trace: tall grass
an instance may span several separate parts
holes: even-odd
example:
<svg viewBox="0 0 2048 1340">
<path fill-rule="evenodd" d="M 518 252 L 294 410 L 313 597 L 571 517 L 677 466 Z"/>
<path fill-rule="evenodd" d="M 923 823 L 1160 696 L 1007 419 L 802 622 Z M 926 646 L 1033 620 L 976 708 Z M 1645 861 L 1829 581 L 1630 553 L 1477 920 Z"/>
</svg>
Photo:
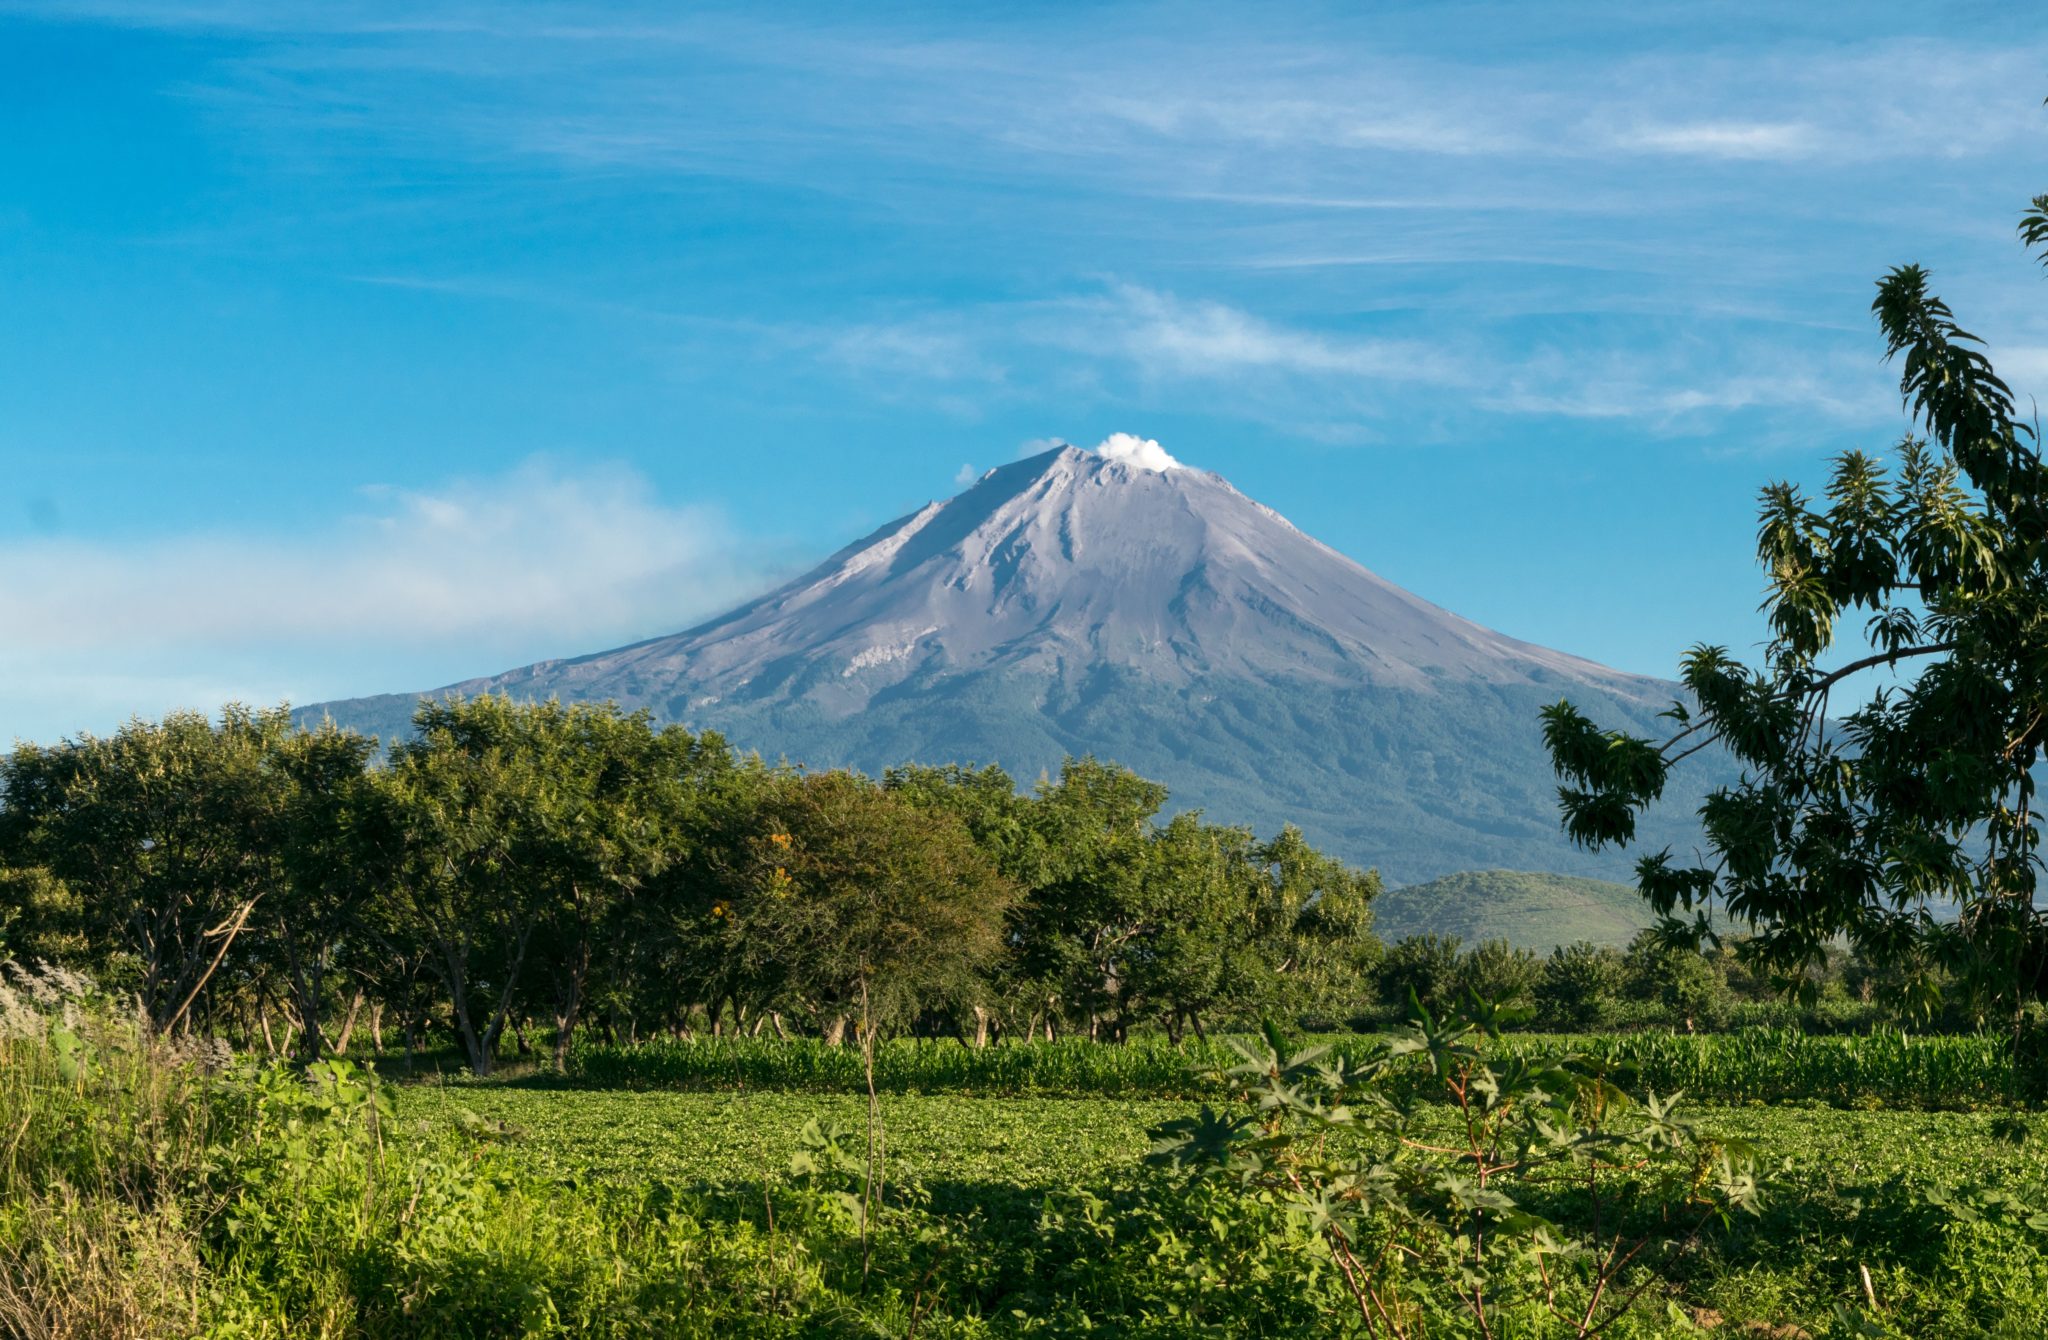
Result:
<svg viewBox="0 0 2048 1340">
<path fill-rule="evenodd" d="M 135 1340 L 561 1336 L 902 1334 L 913 1328 L 921 1265 L 903 1286 L 866 1288 L 844 1227 L 818 1219 L 814 1198 L 770 1188 L 740 1206 L 683 1207 L 667 1189 L 598 1197 L 521 1173 L 499 1157 L 492 1138 L 450 1123 L 392 1129 L 389 1091 L 345 1060 L 296 1070 L 231 1064 L 216 1048 L 161 1038 L 137 1017 L 64 973 L 26 971 L 0 964 L 0 1336 L 7 1340 Z"/>
<path fill-rule="evenodd" d="M 1998 1035 L 1910 1035 L 1891 1031 L 1862 1035 L 1815 1035 L 1781 1027 L 1722 1034 L 1508 1035 L 1489 1045 L 1506 1055 L 1549 1055 L 1572 1051 L 1629 1070 L 1632 1085 L 1729 1102 L 1809 1100 L 1841 1104 L 1936 1108 L 1977 1107 L 2013 1101 L 2016 1077 L 2010 1046 Z M 1016 1043 L 973 1049 L 956 1044 L 899 1039 L 878 1048 L 876 1084 L 883 1091 L 1002 1096 L 1213 1098 L 1225 1092 L 1215 1073 L 1237 1058 L 1218 1040 L 1174 1046 L 1154 1039 L 1117 1046 L 1075 1040 Z M 631 1046 L 581 1045 L 570 1052 L 571 1079 L 599 1087 L 857 1092 L 864 1086 L 858 1053 L 813 1039 L 701 1039 L 658 1039 Z M 1359 1059 L 1376 1045 L 1370 1037 L 1339 1035 L 1317 1038 L 1338 1053 Z"/>
<path fill-rule="evenodd" d="M 9 963 L 0 968 L 0 1227 L 0 1333 L 21 1337 L 93 1337 L 192 1333 L 199 1313 L 197 1256 L 191 1220 L 204 1204 L 190 1195 L 205 1175 L 214 1114 L 204 1065 L 93 999 L 89 982 L 60 970 L 30 971 Z"/>
</svg>

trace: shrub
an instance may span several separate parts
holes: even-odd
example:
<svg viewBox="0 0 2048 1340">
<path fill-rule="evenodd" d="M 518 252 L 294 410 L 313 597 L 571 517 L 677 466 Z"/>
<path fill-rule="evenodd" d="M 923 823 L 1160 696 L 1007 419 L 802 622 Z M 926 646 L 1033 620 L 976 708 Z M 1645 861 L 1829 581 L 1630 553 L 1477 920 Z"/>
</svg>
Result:
<svg viewBox="0 0 2048 1340">
<path fill-rule="evenodd" d="M 1276 1036 L 1261 1045 L 1234 1044 L 1242 1060 L 1228 1074 L 1252 1093 L 1244 1113 L 1203 1112 L 1157 1126 L 1152 1161 L 1180 1169 L 1219 1226 L 1232 1216 L 1213 1205 L 1219 1189 L 1259 1219 L 1283 1210 L 1288 1239 L 1305 1258 L 1331 1263 L 1364 1333 L 1399 1337 L 1435 1333 L 1452 1317 L 1490 1336 L 1497 1328 L 1585 1337 L 1601 1333 L 1630 1310 L 1659 1277 L 1644 1267 L 1690 1256 L 1705 1230 L 1760 1207 L 1754 1157 L 1745 1147 L 1708 1138 L 1653 1093 L 1637 1105 L 1604 1077 L 1604 1067 L 1572 1058 L 1488 1057 L 1497 1015 L 1480 1005 L 1473 1016 L 1421 1024 L 1355 1061 L 1330 1056 L 1325 1046 L 1290 1053 Z M 1455 1113 L 1436 1124 L 1405 1099 L 1396 1062 L 1416 1057 L 1427 1069 L 1422 1084 Z M 1572 1184 L 1591 1211 L 1570 1225 L 1538 1209 L 1550 1184 Z"/>
</svg>

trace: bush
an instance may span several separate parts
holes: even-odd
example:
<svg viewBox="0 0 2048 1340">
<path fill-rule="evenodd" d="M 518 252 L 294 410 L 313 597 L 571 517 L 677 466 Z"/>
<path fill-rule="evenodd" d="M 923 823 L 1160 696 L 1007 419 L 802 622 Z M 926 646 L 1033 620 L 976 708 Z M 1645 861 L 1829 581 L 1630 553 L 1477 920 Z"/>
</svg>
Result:
<svg viewBox="0 0 2048 1340">
<path fill-rule="evenodd" d="M 1482 1004 L 1473 1016 L 1427 1021 L 1353 1063 L 1328 1056 L 1324 1046 L 1288 1054 L 1276 1036 L 1259 1045 L 1235 1044 L 1242 1060 L 1228 1073 L 1251 1096 L 1238 1114 L 1203 1112 L 1156 1127 L 1153 1161 L 1186 1172 L 1189 1193 L 1218 1227 L 1210 1242 L 1229 1241 L 1228 1224 L 1247 1217 L 1309 1262 L 1330 1261 L 1353 1323 L 1365 1334 L 1419 1335 L 1449 1330 L 1590 1337 L 1627 1318 L 1655 1279 L 1643 1267 L 1696 1255 L 1703 1234 L 1761 1206 L 1754 1155 L 1745 1147 L 1708 1138 L 1653 1094 L 1638 1105 L 1605 1078 L 1604 1067 L 1571 1058 L 1490 1057 L 1497 1017 Z M 1397 1061 L 1418 1059 L 1427 1071 L 1420 1084 L 1454 1114 L 1436 1127 L 1420 1124 Z M 1573 1223 L 1546 1213 L 1549 1187 L 1569 1183 L 1588 1201 L 1589 1217 Z"/>
</svg>

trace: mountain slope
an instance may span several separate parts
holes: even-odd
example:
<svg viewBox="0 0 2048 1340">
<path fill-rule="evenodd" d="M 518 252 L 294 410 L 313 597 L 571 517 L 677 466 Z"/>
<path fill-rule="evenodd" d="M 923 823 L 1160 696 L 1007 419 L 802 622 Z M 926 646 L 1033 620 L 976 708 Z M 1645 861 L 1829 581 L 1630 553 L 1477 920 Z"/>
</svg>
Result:
<svg viewBox="0 0 2048 1340">
<path fill-rule="evenodd" d="M 1376 931 L 1389 942 L 1417 934 L 1455 935 L 1467 945 L 1499 938 L 1546 955 L 1555 946 L 1585 940 L 1621 948 L 1655 919 L 1633 885 L 1541 872 L 1487 870 L 1461 872 L 1388 892 L 1374 903 Z"/>
<path fill-rule="evenodd" d="M 1176 803 L 1267 830 L 1291 819 L 1344 856 L 1408 880 L 1486 864 L 1597 872 L 1620 870 L 1616 858 L 1577 853 L 1555 835 L 1554 792 L 1535 717 L 1542 705 L 1570 695 L 1615 724 L 1651 732 L 1673 686 L 1508 638 L 1425 602 L 1307 536 L 1212 473 L 1063 448 L 993 471 L 953 500 L 931 503 L 843 549 L 798 579 L 698 628 L 595 655 L 545 662 L 441 690 L 616 700 L 668 719 L 721 730 L 742 746 L 818 766 L 851 765 L 874 771 L 901 760 L 999 762 L 1026 781 L 1072 753 L 1112 758 L 1169 784 Z M 308 709 L 385 735 L 400 733 L 418 695 L 404 693 Z"/>
</svg>

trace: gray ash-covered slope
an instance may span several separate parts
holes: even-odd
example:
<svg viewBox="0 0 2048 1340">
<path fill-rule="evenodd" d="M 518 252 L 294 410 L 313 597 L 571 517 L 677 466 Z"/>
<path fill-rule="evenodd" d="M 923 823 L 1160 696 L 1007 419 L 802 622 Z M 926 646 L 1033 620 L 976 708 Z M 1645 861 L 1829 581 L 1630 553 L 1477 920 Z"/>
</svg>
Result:
<svg viewBox="0 0 2048 1340">
<path fill-rule="evenodd" d="M 436 691 L 618 701 L 697 728 L 717 728 L 741 746 L 815 767 L 849 765 L 873 771 L 897 762 L 998 762 L 1027 782 L 1073 753 L 1113 759 L 1170 785 L 1174 806 L 1267 831 L 1294 820 L 1324 845 L 1401 883 L 1480 866 L 1617 874 L 1629 858 L 1577 852 L 1558 835 L 1553 779 L 1540 740 L 1539 707 L 1568 695 L 1609 723 L 1654 733 L 1674 686 L 1505 637 L 1421 600 L 1308 536 L 1213 473 L 1177 466 L 1162 470 L 1065 447 L 993 471 L 953 500 L 932 503 L 849 546 L 797 580 L 698 628 L 596 655 L 545 662 Z M 307 709 L 386 736 L 401 733 L 418 695 L 404 693 Z"/>
</svg>

